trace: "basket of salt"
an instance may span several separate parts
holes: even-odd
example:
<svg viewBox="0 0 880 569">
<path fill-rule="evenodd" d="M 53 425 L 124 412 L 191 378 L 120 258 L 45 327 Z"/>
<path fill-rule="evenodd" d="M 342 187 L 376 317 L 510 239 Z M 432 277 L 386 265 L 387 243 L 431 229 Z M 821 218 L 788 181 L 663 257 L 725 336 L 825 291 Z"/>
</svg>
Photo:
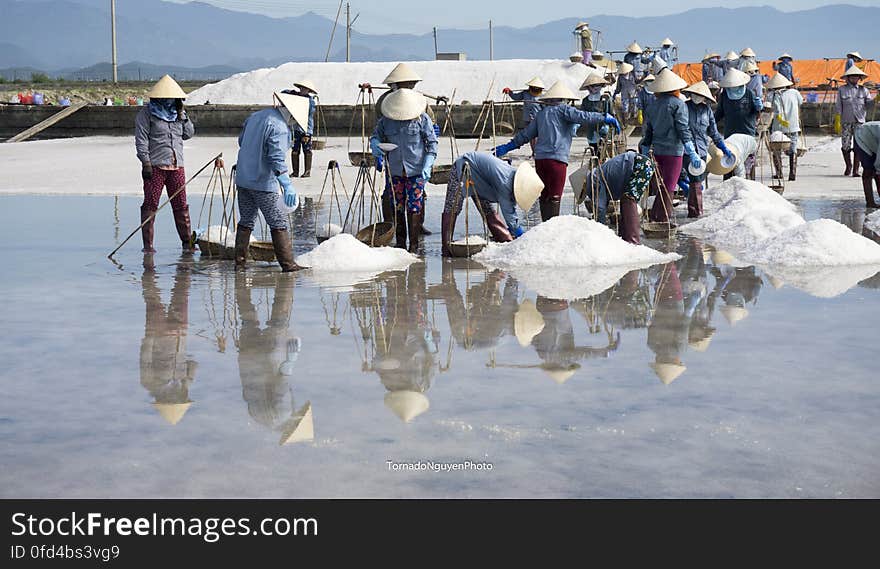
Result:
<svg viewBox="0 0 880 569">
<path fill-rule="evenodd" d="M 487 244 L 486 240 L 482 236 L 476 235 L 469 235 L 467 237 L 450 242 L 448 246 L 451 256 L 456 257 L 469 257 L 483 250 Z"/>
<path fill-rule="evenodd" d="M 349 160 L 353 166 L 360 166 L 361 162 L 365 162 L 369 166 L 374 166 L 375 160 L 371 152 L 348 152 Z"/>
<path fill-rule="evenodd" d="M 671 238 L 674 234 L 676 230 L 676 227 L 668 222 L 654 222 L 646 221 L 641 224 L 642 230 L 647 238 Z"/>
<path fill-rule="evenodd" d="M 355 236 L 359 241 L 372 247 L 381 247 L 389 245 L 395 234 L 394 222 L 380 222 L 369 225 L 359 230 Z"/>
</svg>

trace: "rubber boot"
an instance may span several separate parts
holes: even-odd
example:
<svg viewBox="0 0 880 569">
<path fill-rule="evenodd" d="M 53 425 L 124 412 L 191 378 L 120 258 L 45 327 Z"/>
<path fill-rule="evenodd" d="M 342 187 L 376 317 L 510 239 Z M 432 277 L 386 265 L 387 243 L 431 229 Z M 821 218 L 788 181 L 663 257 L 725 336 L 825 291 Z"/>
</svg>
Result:
<svg viewBox="0 0 880 569">
<path fill-rule="evenodd" d="M 381 200 L 382 216 L 384 222 L 394 222 L 394 207 L 391 196 L 388 192 L 382 194 Z"/>
<path fill-rule="evenodd" d="M 513 241 L 513 237 L 509 231 L 506 223 L 498 213 L 490 210 L 491 211 L 486 211 L 486 222 L 488 229 L 491 234 L 494 241 L 502 243 Z"/>
<path fill-rule="evenodd" d="M 842 154 L 844 159 L 845 165 L 845 170 L 843 176 L 850 176 L 852 173 L 852 164 L 851 155 L 849 150 L 842 150 Z"/>
<path fill-rule="evenodd" d="M 292 166 L 291 168 L 290 177 L 299 177 L 299 162 L 300 152 L 291 152 L 291 162 Z"/>
<path fill-rule="evenodd" d="M 454 226 L 453 214 L 450 212 L 444 212 L 441 216 L 441 241 L 442 245 L 441 252 L 442 256 L 447 257 L 453 256 L 447 245 L 452 241 L 452 237 Z"/>
<path fill-rule="evenodd" d="M 396 225 L 396 247 L 405 249 L 407 240 L 407 226 L 405 213 L 401 211 L 396 211 L 395 215 Z"/>
<path fill-rule="evenodd" d="M 784 179 L 782 157 L 781 153 L 774 152 L 771 156 L 772 156 L 772 163 L 774 174 L 773 173 L 774 178 L 781 180 Z"/>
<path fill-rule="evenodd" d="M 703 185 L 702 181 L 693 181 L 691 183 L 688 195 L 688 211 L 687 218 L 697 218 L 701 216 L 703 212 Z"/>
<path fill-rule="evenodd" d="M 423 196 L 423 205 L 422 210 L 419 215 L 421 219 L 421 235 L 428 236 L 433 234 L 433 232 L 424 227 L 425 212 L 427 208 L 427 196 L 425 193 Z"/>
<path fill-rule="evenodd" d="M 636 244 L 640 244 L 640 230 L 638 206 L 634 200 L 625 197 L 620 200 L 620 211 L 619 226 L 620 238 L 630 243 Z"/>
<path fill-rule="evenodd" d="M 414 254 L 418 253 L 421 238 L 422 214 L 416 214 L 408 213 L 407 217 L 409 240 L 409 246 L 408 251 Z"/>
<path fill-rule="evenodd" d="M 143 248 L 142 251 L 146 253 L 154 253 L 155 251 L 153 246 L 154 236 L 155 215 L 156 211 L 143 206 L 141 208 L 141 222 L 144 223 L 141 229 L 142 233 Z M 146 223 L 143 222 L 149 219 Z"/>
<path fill-rule="evenodd" d="M 880 187 L 880 175 L 870 176 L 870 174 L 863 173 L 861 177 L 862 179 L 863 187 L 867 208 L 878 208 L 878 204 L 874 199 L 873 190 L 874 182 L 875 178 L 879 189 Z"/>
<path fill-rule="evenodd" d="M 244 268 L 248 254 L 249 243 L 252 229 L 238 224 L 235 238 L 234 259 L 236 268 Z"/>
<path fill-rule="evenodd" d="M 547 200 L 541 200 L 539 203 L 542 221 L 546 221 L 559 215 L 560 207 L 560 198 L 551 198 Z"/>
<path fill-rule="evenodd" d="M 276 258 L 283 272 L 290 272 L 303 269 L 295 263 L 290 236 L 287 229 L 271 229 L 271 237 Z"/>
<path fill-rule="evenodd" d="M 796 181 L 797 167 L 797 155 L 793 153 L 793 154 L 789 156 L 789 172 L 788 181 Z"/>
<path fill-rule="evenodd" d="M 859 169 L 861 164 L 857 154 L 853 149 L 852 172 L 852 177 L 859 177 L 860 175 Z"/>
<path fill-rule="evenodd" d="M 189 207 L 186 206 L 177 210 L 173 210 L 173 214 L 176 228 L 182 244 L 182 250 L 186 253 L 193 252 L 195 248 L 192 239 L 191 222 L 189 212 Z"/>
<path fill-rule="evenodd" d="M 305 178 L 310 177 L 310 173 L 312 165 L 313 154 L 310 150 L 304 153 L 304 170 L 301 177 Z"/>
</svg>

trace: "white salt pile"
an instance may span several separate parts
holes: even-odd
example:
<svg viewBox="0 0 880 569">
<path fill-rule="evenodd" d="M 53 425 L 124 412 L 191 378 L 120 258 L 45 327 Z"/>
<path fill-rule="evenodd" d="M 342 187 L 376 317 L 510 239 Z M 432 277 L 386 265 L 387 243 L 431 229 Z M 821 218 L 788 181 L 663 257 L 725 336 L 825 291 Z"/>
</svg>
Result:
<svg viewBox="0 0 880 569">
<path fill-rule="evenodd" d="M 556 217 L 533 228 L 521 237 L 510 243 L 491 245 L 473 258 L 479 261 L 499 268 L 522 267 L 571 267 L 651 265 L 673 261 L 682 258 L 676 254 L 663 254 L 645 246 L 628 243 L 619 238 L 609 227 L 588 219 L 571 215 L 564 215 Z"/>
<path fill-rule="evenodd" d="M 877 211 L 867 216 L 865 221 L 864 226 L 875 233 L 880 234 L 880 211 Z"/>
<path fill-rule="evenodd" d="M 329 238 L 337 235 L 342 233 L 342 227 L 336 224 L 332 223 L 327 223 L 316 229 L 316 236 L 320 238 Z"/>
<path fill-rule="evenodd" d="M 487 265 L 507 270 L 528 288 L 545 297 L 566 300 L 591 297 L 611 287 L 630 270 L 681 259 L 680 255 L 661 253 L 644 246 L 631 244 L 622 240 L 608 227 L 588 219 L 570 215 L 556 217 L 533 228 L 513 242 L 504 244 L 491 244 L 473 258 Z"/>
<path fill-rule="evenodd" d="M 290 62 L 275 68 L 266 68 L 238 74 L 217 83 L 206 85 L 188 95 L 186 104 L 195 105 L 207 102 L 214 104 L 272 104 L 272 92 L 290 88 L 295 81 L 310 78 L 315 82 L 321 103 L 325 105 L 353 105 L 359 94 L 358 84 L 366 82 L 378 85 L 395 66 L 395 62 L 363 62 L 357 63 L 325 62 Z M 416 61 L 406 62 L 424 79 L 419 85 L 419 90 L 429 94 L 451 96 L 455 90 L 455 103 L 466 101 L 479 105 L 486 97 L 490 84 L 494 85 L 488 96 L 498 100 L 505 85 L 519 90 L 530 77 L 539 76 L 548 86 L 560 79 L 575 93 L 592 69 L 586 66 L 563 60 L 520 60 L 471 61 Z"/>
<path fill-rule="evenodd" d="M 453 241 L 452 244 L 459 245 L 486 245 L 487 241 L 481 236 L 477 235 L 469 235 L 469 236 Z"/>
<path fill-rule="evenodd" d="M 782 265 L 796 267 L 835 266 L 846 265 L 862 265 L 880 263 L 880 245 L 851 231 L 848 227 L 830 219 L 819 219 L 789 228 L 760 243 L 756 247 L 742 252 L 742 257 L 761 265 Z"/>
<path fill-rule="evenodd" d="M 325 241 L 308 253 L 297 257 L 297 263 L 302 266 L 310 268 L 314 271 L 334 271 L 338 272 L 355 271 L 379 271 L 404 269 L 420 259 L 402 249 L 386 247 L 373 248 L 359 241 L 352 235 L 345 233 L 341 233 Z"/>
</svg>

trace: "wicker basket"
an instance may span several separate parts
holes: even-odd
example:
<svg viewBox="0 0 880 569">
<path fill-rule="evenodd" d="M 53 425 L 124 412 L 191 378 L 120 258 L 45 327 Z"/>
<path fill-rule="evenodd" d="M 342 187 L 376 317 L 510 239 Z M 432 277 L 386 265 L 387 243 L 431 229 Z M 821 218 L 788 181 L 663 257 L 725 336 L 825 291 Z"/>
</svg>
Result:
<svg viewBox="0 0 880 569">
<path fill-rule="evenodd" d="M 770 141 L 769 144 L 772 152 L 783 152 L 789 149 L 791 145 L 791 141 Z"/>
<path fill-rule="evenodd" d="M 349 160 L 353 166 L 360 166 L 361 162 L 365 161 L 368 166 L 374 166 L 375 160 L 371 152 L 348 152 Z"/>
<path fill-rule="evenodd" d="M 448 184 L 452 165 L 438 165 L 440 166 L 434 166 L 429 182 L 433 184 L 442 185 Z"/>
<path fill-rule="evenodd" d="M 642 222 L 641 227 L 646 237 L 651 238 L 670 238 L 676 233 L 676 227 L 667 222 L 649 222 Z"/>
<path fill-rule="evenodd" d="M 274 249 L 274 247 L 271 241 L 252 241 L 249 246 L 249 256 L 256 261 L 262 261 L 271 262 L 276 260 Z"/>
<path fill-rule="evenodd" d="M 472 244 L 452 242 L 447 245 L 447 246 L 452 257 L 462 258 L 469 257 L 481 251 L 486 247 L 486 243 Z"/>
<path fill-rule="evenodd" d="M 355 237 L 363 243 L 373 247 L 383 247 L 389 245 L 395 234 L 395 230 L 394 223 L 390 222 L 381 222 L 375 224 L 369 225 L 361 229 L 356 233 Z"/>
<path fill-rule="evenodd" d="M 197 243 L 202 256 L 211 257 L 218 257 L 225 260 L 230 260 L 234 259 L 234 246 L 230 246 L 199 239 Z M 274 247 L 271 241 L 252 241 L 249 246 L 248 252 L 251 259 L 258 261 L 265 261 L 270 262 L 275 261 Z"/>
</svg>

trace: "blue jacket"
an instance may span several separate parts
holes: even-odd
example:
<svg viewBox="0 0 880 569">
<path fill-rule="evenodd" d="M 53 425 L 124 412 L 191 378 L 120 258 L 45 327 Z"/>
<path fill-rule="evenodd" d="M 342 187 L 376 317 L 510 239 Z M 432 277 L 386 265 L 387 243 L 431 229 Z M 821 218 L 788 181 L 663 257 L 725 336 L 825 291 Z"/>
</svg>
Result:
<svg viewBox="0 0 880 569">
<path fill-rule="evenodd" d="M 621 93 L 621 99 L 631 99 L 636 97 L 637 90 L 634 77 L 633 76 L 633 71 L 626 74 L 618 76 L 617 83 L 614 94 Z"/>
<path fill-rule="evenodd" d="M 584 196 L 592 199 L 595 191 L 597 199 L 596 203 L 598 212 L 597 221 L 604 223 L 610 194 L 610 199 L 620 200 L 632 175 L 635 162 L 636 152 L 628 151 L 611 158 L 598 167 L 593 169 L 586 179 Z M 592 187 L 595 182 L 596 188 Z"/>
<path fill-rule="evenodd" d="M 597 101 L 593 101 L 586 97 L 581 101 L 581 111 L 604 114 L 612 114 L 612 106 L 611 97 L 604 95 Z M 585 136 L 590 144 L 595 144 L 598 142 L 600 137 L 599 132 L 600 125 L 589 124 L 585 127 L 586 131 Z"/>
<path fill-rule="evenodd" d="M 763 107 L 762 101 L 753 93 L 747 89 L 746 93 L 738 100 L 734 101 L 728 98 L 726 90 L 722 90 L 715 112 L 716 122 L 724 121 L 724 129 L 723 133 L 725 138 L 733 134 L 744 134 L 756 136 L 757 132 L 757 119 Z"/>
<path fill-rule="evenodd" d="M 433 128 L 433 123 L 427 114 L 423 113 L 418 117 L 411 120 L 399 121 L 380 116 L 370 140 L 396 144 L 398 148 L 388 154 L 390 172 L 392 176 L 420 177 L 427 155 L 437 155 L 438 141 Z"/>
<path fill-rule="evenodd" d="M 708 84 L 713 81 L 720 82 L 724 74 L 724 70 L 719 64 L 719 60 L 712 59 L 702 63 L 702 80 Z"/>
<path fill-rule="evenodd" d="M 655 95 L 647 90 L 646 88 L 642 87 L 637 91 L 638 107 L 643 111 L 643 115 L 647 113 L 649 107 L 653 104 L 656 99 Z"/>
<path fill-rule="evenodd" d="M 763 99 L 763 93 L 764 75 L 760 73 L 755 73 L 757 74 L 751 76 L 748 84 L 747 85 L 747 90 L 755 94 L 759 99 Z"/>
<path fill-rule="evenodd" d="M 633 71 L 634 77 L 637 81 L 641 80 L 644 74 L 645 65 L 651 61 L 651 56 L 644 54 L 637 54 L 629 52 L 624 56 L 624 62 L 625 62 L 633 66 Z"/>
<path fill-rule="evenodd" d="M 514 193 L 514 180 L 517 169 L 504 161 L 488 153 L 471 151 L 463 154 L 454 162 L 453 166 L 460 181 L 465 162 L 469 165 L 471 176 L 478 196 L 482 199 L 499 205 L 499 209 L 510 231 L 515 232 L 519 226 Z M 463 189 L 458 199 L 463 201 L 464 193 Z"/>
<path fill-rule="evenodd" d="M 713 111 L 707 104 L 695 104 L 690 101 L 686 103 L 688 112 L 689 124 L 689 129 L 693 138 L 696 151 L 701 158 L 706 159 L 708 152 L 708 142 L 710 138 L 717 146 L 724 140 L 717 128 L 717 125 Z"/>
<path fill-rule="evenodd" d="M 673 45 L 669 47 L 661 47 L 658 52 L 658 54 L 667 64 L 670 69 L 674 69 L 673 68 L 677 62 L 677 57 L 674 55 L 676 51 Z"/>
<path fill-rule="evenodd" d="M 241 188 L 257 191 L 278 192 L 279 184 L 276 178 L 279 174 L 287 172 L 286 158 L 291 145 L 291 131 L 281 112 L 276 107 L 255 112 L 246 119 L 239 137 L 239 149 L 236 167 L 236 185 Z"/>
<path fill-rule="evenodd" d="M 693 140 L 689 127 L 688 109 L 684 102 L 676 96 L 669 94 L 662 94 L 657 97 L 655 102 L 648 108 L 643 127 L 644 133 L 640 145 L 653 146 L 655 155 L 668 156 L 682 156 L 684 152 L 684 144 Z"/>
<path fill-rule="evenodd" d="M 577 125 L 597 124 L 604 122 L 604 115 L 600 114 L 581 111 L 567 104 L 562 104 L 554 106 L 546 106 L 527 127 L 516 134 L 512 141 L 517 149 L 527 143 L 533 138 L 538 138 L 534 153 L 536 159 L 551 159 L 568 164 L 572 141 Z"/>
<path fill-rule="evenodd" d="M 791 81 L 794 81 L 793 74 L 793 67 L 791 62 L 789 61 L 782 60 L 775 65 L 776 71 Z"/>
<path fill-rule="evenodd" d="M 532 121 L 541 109 L 541 104 L 535 102 L 539 98 L 531 94 L 528 90 L 523 90 L 525 91 L 513 92 L 509 95 L 513 101 L 524 101 L 522 112 L 522 119 L 524 124 L 527 125 Z"/>
</svg>

